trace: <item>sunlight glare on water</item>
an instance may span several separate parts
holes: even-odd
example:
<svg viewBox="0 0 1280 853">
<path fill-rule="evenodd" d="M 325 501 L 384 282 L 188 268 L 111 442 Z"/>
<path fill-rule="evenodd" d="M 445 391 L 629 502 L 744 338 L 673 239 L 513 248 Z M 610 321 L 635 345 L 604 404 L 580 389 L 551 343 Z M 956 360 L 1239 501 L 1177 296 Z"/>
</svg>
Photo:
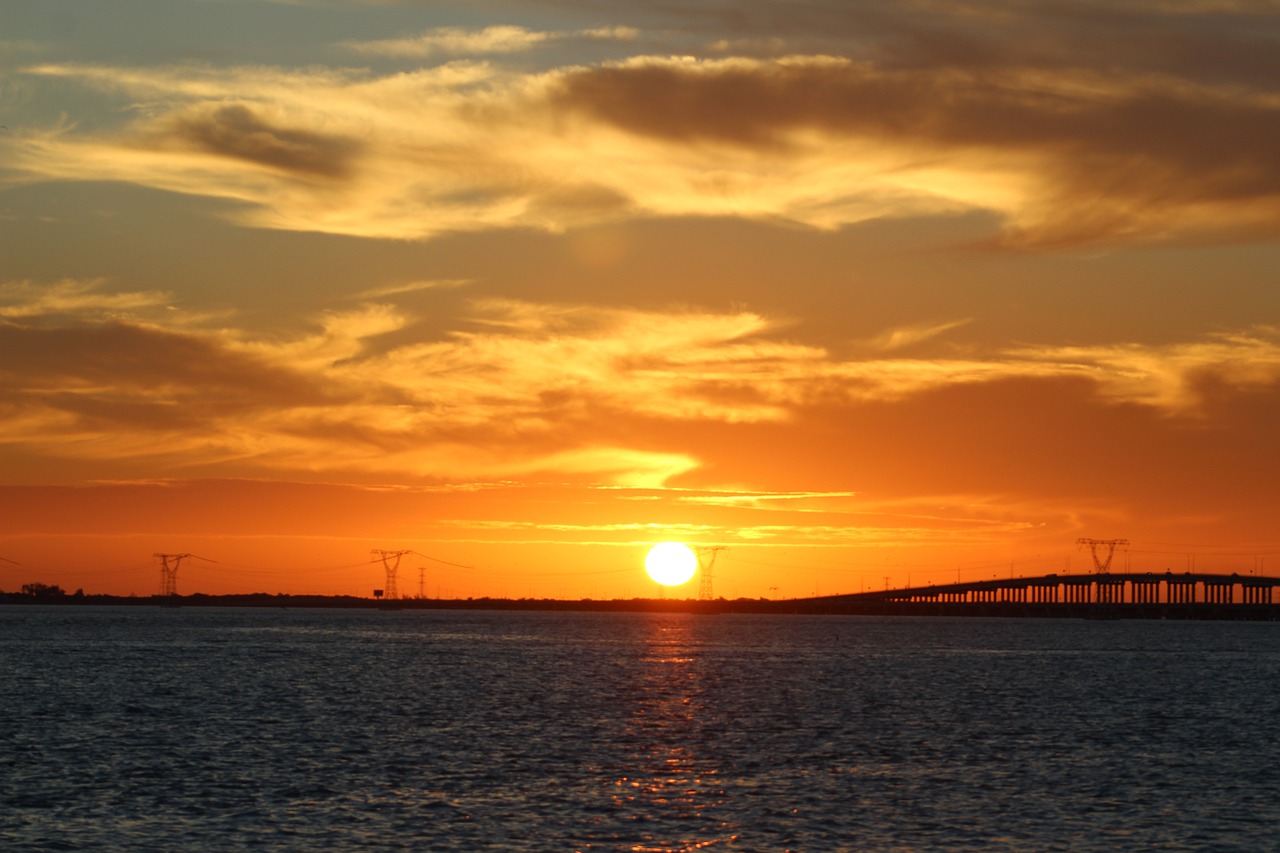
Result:
<svg viewBox="0 0 1280 853">
<path fill-rule="evenodd" d="M 636 614 L 30 606 L 0 608 L 0 849 L 388 849 L 570 851 L 965 849 L 1267 848 L 1280 821 L 1280 740 L 1271 724 L 1280 710 L 1280 633 L 1270 624 Z"/>
</svg>

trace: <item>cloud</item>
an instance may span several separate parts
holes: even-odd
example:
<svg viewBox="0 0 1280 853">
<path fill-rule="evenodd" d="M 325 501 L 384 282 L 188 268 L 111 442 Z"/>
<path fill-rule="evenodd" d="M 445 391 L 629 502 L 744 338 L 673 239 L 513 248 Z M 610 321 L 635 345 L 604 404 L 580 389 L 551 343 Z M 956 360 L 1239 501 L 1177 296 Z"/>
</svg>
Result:
<svg viewBox="0 0 1280 853">
<path fill-rule="evenodd" d="M 908 347 L 942 335 L 951 330 L 968 324 L 971 320 L 965 319 L 934 324 L 916 324 L 890 329 L 876 336 L 867 342 L 868 346 L 877 351 L 891 351 Z"/>
<path fill-rule="evenodd" d="M 32 285 L 9 286 L 8 320 L 0 321 L 0 387 L 5 403 L 0 442 L 28 453 L 85 460 L 151 460 L 150 475 L 161 476 L 174 465 L 254 471 L 332 471 L 462 480 L 492 480 L 518 476 L 651 486 L 694 472 L 704 463 L 687 436 L 731 435 L 737 429 L 791 426 L 823 409 L 855 412 L 866 406 L 891 409 L 927 395 L 965 388 L 1014 389 L 1070 387 L 1093 391 L 1092 407 L 1128 404 L 1171 417 L 1210 420 L 1221 407 L 1240 407 L 1237 397 L 1280 387 L 1280 330 L 1266 326 L 1168 345 L 1024 346 L 962 357 L 904 358 L 876 354 L 855 358 L 785 340 L 779 324 L 751 311 L 720 313 L 683 308 L 665 311 L 478 299 L 451 331 L 421 340 L 411 315 L 391 305 L 370 303 L 313 317 L 308 328 L 262 337 L 217 318 L 163 329 L 148 317 L 172 311 L 159 296 L 109 293 L 84 284 L 51 286 L 54 297 L 39 303 Z M 99 307 L 124 303 L 139 314 L 103 318 Z M 916 329 L 916 339 L 945 326 Z"/>
<path fill-rule="evenodd" d="M 1097 382 L 1102 393 L 1113 399 L 1139 403 L 1172 413 L 1204 415 L 1208 388 L 1263 389 L 1280 384 L 1280 329 L 1270 326 L 1260 326 L 1246 331 L 1213 334 L 1199 341 L 1150 346 L 1131 344 L 1063 347 L 1019 348 L 1010 354 L 1042 363 L 1077 366 Z"/>
<path fill-rule="evenodd" d="M 639 34 L 635 29 L 624 27 L 600 28 L 569 32 L 533 31 L 517 26 L 504 25 L 487 27 L 479 30 L 451 27 L 433 28 L 416 37 L 371 41 L 353 41 L 345 43 L 346 47 L 358 53 L 377 56 L 424 58 L 441 54 L 454 56 L 465 55 L 502 54 L 522 52 L 543 44 L 571 39 L 610 40 L 630 41 Z"/>
<path fill-rule="evenodd" d="M 755 382 L 778 382 L 788 373 L 787 364 L 821 359 L 821 350 L 764 339 L 770 323 L 756 314 L 664 313 L 585 306 L 544 305 L 508 300 L 483 300 L 475 303 L 474 330 L 456 330 L 445 340 L 405 346 L 353 367 L 374 372 L 414 399 L 431 403 L 435 411 L 448 411 L 451 420 L 478 424 L 503 421 L 519 429 L 542 431 L 564 418 L 586 416 L 591 407 L 657 418 L 726 420 L 780 419 L 786 415 L 783 409 L 753 388 Z"/>
<path fill-rule="evenodd" d="M 1010 224 L 1009 241 L 1028 246 L 1057 246 L 1158 237 L 1170 229 L 1275 228 L 1269 213 L 1280 199 L 1280 167 L 1272 154 L 1280 144 L 1280 107 L 1262 93 L 1209 87 L 1169 78 L 1110 78 L 1087 70 L 1046 75 L 1033 68 L 1005 69 L 997 75 L 942 69 L 893 69 L 837 58 L 805 57 L 766 61 L 744 60 L 699 61 L 644 58 L 565 73 L 552 95 L 553 103 L 630 132 L 684 147 L 715 146 L 755 152 L 764 160 L 784 152 L 795 160 L 822 163 L 820 143 L 863 162 L 868 174 L 862 183 L 842 187 L 849 196 L 879 186 L 888 213 L 895 197 L 934 197 L 1003 213 Z"/>
<path fill-rule="evenodd" d="M 320 316 L 310 332 L 261 340 L 231 327 L 162 331 L 141 321 L 95 319 L 98 306 L 125 300 L 78 285 L 77 317 L 66 299 L 44 301 L 45 316 L 33 299 L 14 299 L 24 324 L 0 324 L 0 385 L 8 402 L 2 441 L 48 455 L 85 459 L 148 459 L 202 466 L 238 461 L 269 469 L 378 471 L 465 478 L 523 475 L 601 478 L 622 484 L 651 485 L 691 469 L 697 462 L 681 451 L 612 444 L 607 433 L 592 429 L 593 410 L 610 409 L 636 416 L 719 418 L 777 416 L 749 410 L 737 416 L 731 403 L 698 407 L 699 394 L 670 370 L 655 370 L 667 358 L 686 369 L 723 359 L 713 350 L 764 328 L 757 316 L 663 315 L 564 307 L 479 302 L 474 319 L 481 331 L 456 332 L 448 339 L 381 350 L 374 344 L 382 335 L 403 329 L 407 319 L 390 306 L 374 304 Z M 670 395 L 675 406 L 646 396 Z M 761 350 L 775 358 L 780 350 L 760 344 Z M 10 288 L 20 298 L 31 288 Z M 130 305 L 157 301 L 132 298 Z"/>
<path fill-rule="evenodd" d="M 893 0 L 690 0 L 678 4 L 636 1 L 621 7 L 608 0 L 542 0 L 543 5 L 561 6 L 642 27 L 649 38 L 666 37 L 666 49 L 656 53 L 675 56 L 707 52 L 752 57 L 823 53 L 870 61 L 892 68 L 945 68 L 997 72 L 1003 69 L 1041 68 L 1047 70 L 1093 68 L 1120 75 L 1155 73 L 1267 89 L 1280 71 L 1274 16 L 1280 9 L 1273 0 L 1211 0 L 1179 2 L 1164 0 L 1116 0 L 1112 2 L 1029 3 L 1024 0 Z M 698 39 L 704 50 L 695 49 L 690 39 Z"/>
<path fill-rule="evenodd" d="M 170 122 L 169 135 L 206 152 L 289 172 L 328 178 L 346 177 L 358 148 L 355 139 L 274 125 L 246 105 L 209 106 L 176 116 Z"/>
<path fill-rule="evenodd" d="M 842 502 L 858 493 L 846 491 L 814 492 L 768 492 L 697 490 L 683 490 L 690 493 L 676 496 L 677 501 L 682 502 L 735 507 L 745 507 L 756 510 L 809 513 L 832 512 L 831 501 Z"/>
<path fill-rule="evenodd" d="M 369 289 L 356 294 L 352 298 L 364 300 L 379 299 L 387 297 L 430 290 L 451 289 L 466 287 L 472 283 L 470 279 L 431 279 L 383 286 Z"/>
<path fill-rule="evenodd" d="M 259 406 L 271 399 L 279 406 L 322 402 L 325 398 L 308 379 L 248 355 L 232 351 L 210 335 L 160 331 L 131 324 L 110 321 L 45 327 L 0 324 L 0 358 L 6 366 L 0 372 L 4 386 L 18 398 L 58 402 L 61 406 L 82 411 L 101 411 L 117 405 L 122 413 L 133 408 L 141 415 L 128 425 L 145 427 L 146 411 L 163 414 L 163 420 L 201 418 L 217 409 L 230 421 L 247 406 Z"/>
<path fill-rule="evenodd" d="M 172 297 L 167 293 L 151 291 L 108 293 L 102 291 L 103 280 L 80 281 L 67 279 L 50 284 L 41 284 L 29 281 L 0 282 L 0 318 L 13 319 L 35 317 L 79 316 L 93 311 L 104 317 L 118 318 L 136 316 L 140 310 L 166 306 Z"/>
<path fill-rule="evenodd" d="M 368 70 L 188 66 L 148 69 L 62 64 L 30 66 L 27 80 L 69 79 L 134 104 L 126 124 L 113 130 L 82 130 L 70 125 L 4 139 L 8 168 L 23 180 L 113 180 L 237 201 L 233 217 L 251 226 L 401 239 L 498 228 L 563 229 L 638 216 L 734 216 L 831 229 L 880 217 L 990 211 L 1002 219 L 1004 232 L 990 244 L 1044 250 L 1171 240 L 1274 239 L 1280 232 L 1273 212 L 1280 203 L 1280 109 L 1269 86 L 1280 52 L 1266 33 L 1203 25 L 1218 13 L 1129 4 L 1123 10 L 988 2 L 957 9 L 927 2 L 911 6 L 942 16 L 933 22 L 876 4 L 856 4 L 848 13 L 863 29 L 838 21 L 845 4 L 816 2 L 797 8 L 778 36 L 819 52 L 698 58 L 639 55 L 621 61 L 532 71 L 466 60 L 378 75 Z M 627 31 L 543 32 L 512 28 L 431 31 L 415 42 L 421 50 L 498 51 L 567 38 L 626 37 Z M 778 15 L 775 3 L 745 4 L 738 29 L 745 38 Z M 1102 35 L 1109 24 L 1160 36 L 1127 40 L 1128 53 Z M 1060 23 L 1073 49 L 1041 50 Z M 1225 69 L 1200 59 L 1199 48 L 1241 60 Z"/>
</svg>

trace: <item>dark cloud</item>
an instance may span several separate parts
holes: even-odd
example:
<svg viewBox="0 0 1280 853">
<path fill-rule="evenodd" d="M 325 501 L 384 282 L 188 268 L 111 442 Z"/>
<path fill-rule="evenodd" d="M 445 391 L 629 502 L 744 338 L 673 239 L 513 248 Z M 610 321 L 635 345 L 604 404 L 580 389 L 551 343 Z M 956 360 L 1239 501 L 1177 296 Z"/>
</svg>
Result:
<svg viewBox="0 0 1280 853">
<path fill-rule="evenodd" d="M 1088 242 L 1143 228 L 1142 219 L 1200 205 L 1280 204 L 1280 109 L 1237 92 L 1217 93 L 1164 83 L 1086 80 L 1082 86 L 1054 85 L 1029 72 L 988 74 L 879 68 L 865 63 L 767 62 L 703 65 L 657 62 L 585 69 L 567 75 L 553 98 L 556 108 L 579 111 L 638 134 L 680 142 L 712 141 L 759 148 L 786 147 L 793 131 L 804 129 L 869 140 L 904 155 L 957 160 L 985 156 L 996 166 L 1010 155 L 1033 155 L 1037 160 L 1028 181 L 1040 187 L 1033 218 L 1044 221 L 1025 240 L 1038 243 Z"/>
<path fill-rule="evenodd" d="M 828 52 L 843 56 L 872 59 L 887 66 L 992 69 L 1003 67 L 1092 68 L 1107 72 L 1140 71 L 1174 74 L 1204 81 L 1243 83 L 1269 89 L 1280 76 L 1280 29 L 1276 24 L 1277 5 L 1269 0 L 1208 4 L 1203 8 L 1142 0 L 975 0 L 958 4 L 949 0 L 693 0 L 676 4 L 658 0 L 638 0 L 621 8 L 611 0 L 542 0 L 542 5 L 597 12 L 614 23 L 701 34 L 705 41 L 759 39 L 767 52 L 774 52 L 766 40 L 781 39 L 791 53 Z"/>
<path fill-rule="evenodd" d="M 844 40 L 863 55 L 891 67 L 940 68 L 992 70 L 1003 68 L 1090 69 L 1109 74 L 1159 73 L 1210 83 L 1235 83 L 1270 88 L 1280 72 L 1280 33 L 1275 25 L 1275 5 L 1241 3 L 1233 10 L 1222 4 L 1214 10 L 1173 9 L 1171 4 L 1066 0 L 1027 3 L 1016 0 L 991 0 L 960 4 L 948 2 L 859 3 L 849 7 L 837 0 L 799 3 L 783 29 Z M 775 1 L 758 4 L 771 12 L 780 6 Z M 761 23 L 778 17 L 762 14 Z"/>
<path fill-rule="evenodd" d="M 48 328 L 0 324 L 0 388 L 13 401 L 24 398 L 76 413 L 97 423 L 123 422 L 162 427 L 197 422 L 203 413 L 236 411 L 323 402 L 327 397 L 309 380 L 246 355 L 229 350 L 210 339 L 114 323 Z"/>
<path fill-rule="evenodd" d="M 180 117 L 172 122 L 171 131 L 177 138 L 210 153 L 256 163 L 289 172 L 328 178 L 342 178 L 349 174 L 360 148 L 358 143 L 348 137 L 321 134 L 306 130 L 275 126 L 244 105 L 227 105 L 208 112 Z"/>
</svg>

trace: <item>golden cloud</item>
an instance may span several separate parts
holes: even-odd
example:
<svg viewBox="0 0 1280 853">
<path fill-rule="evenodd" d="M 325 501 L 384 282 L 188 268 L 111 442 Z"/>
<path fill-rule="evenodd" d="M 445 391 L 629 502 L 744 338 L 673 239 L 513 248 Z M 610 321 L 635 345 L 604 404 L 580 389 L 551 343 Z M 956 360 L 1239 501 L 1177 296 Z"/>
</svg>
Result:
<svg viewBox="0 0 1280 853">
<path fill-rule="evenodd" d="M 369 41 L 353 41 L 345 43 L 346 47 L 358 53 L 377 56 L 423 58 L 439 54 L 459 55 L 500 54 L 521 52 L 542 44 L 570 39 L 609 40 L 633 40 L 639 32 L 627 27 L 599 28 L 568 32 L 532 31 L 519 26 L 499 25 L 476 30 L 457 27 L 434 28 L 414 37 Z"/>
<path fill-rule="evenodd" d="M 1040 363 L 1053 363 L 1068 369 L 1072 365 L 1096 381 L 1103 394 L 1114 399 L 1138 403 L 1177 413 L 1201 413 L 1204 384 L 1211 380 L 1235 389 L 1261 389 L 1280 383 L 1280 327 L 1259 326 L 1247 331 L 1214 334 L 1198 341 L 1151 346 L 1133 344 L 1063 347 L 1022 348 L 1011 354 Z"/>
<path fill-rule="evenodd" d="M 66 280 L 45 284 L 28 281 L 0 282 L 0 318 L 12 319 L 69 315 L 77 316 L 93 313 L 112 318 L 136 318 L 140 312 L 166 306 L 171 298 L 169 294 L 153 291 L 106 293 L 102 289 L 105 282 L 101 280 Z"/>
<path fill-rule="evenodd" d="M 83 284 L 62 283 L 42 303 L 30 284 L 0 288 L 0 362 L 0 388 L 7 402 L 2 441 L 48 455 L 92 459 L 148 459 L 200 467 L 237 461 L 256 469 L 397 472 L 444 479 L 488 480 L 533 475 L 651 487 L 699 467 L 699 459 L 668 438 L 677 425 L 777 423 L 792 420 L 811 406 L 887 404 L 939 389 L 1021 380 L 1085 379 L 1099 391 L 1098 403 L 1117 400 L 1181 416 L 1204 411 L 1204 389 L 1260 390 L 1280 384 L 1280 330 L 1268 326 L 1164 346 L 1024 347 L 980 358 L 842 358 L 827 350 L 780 340 L 778 326 L 760 314 L 641 310 L 494 300 L 474 301 L 466 326 L 429 342 L 389 344 L 386 333 L 406 330 L 411 318 L 392 306 L 373 304 L 317 317 L 313 330 L 267 340 L 227 325 L 162 329 L 144 317 L 101 319 L 99 306 L 160 306 L 160 295 L 107 293 Z M 795 494 L 788 501 L 819 500 L 823 495 Z"/>
<path fill-rule="evenodd" d="M 67 126 L 4 141 L 12 169 L 29 180 L 118 180 L 248 203 L 238 217 L 255 226 L 395 238 L 424 238 L 447 231 L 518 227 L 557 229 L 638 215 L 704 215 L 786 220 L 831 229 L 870 218 L 981 209 L 1004 217 L 1006 244 L 1051 247 L 1220 234 L 1277 235 L 1274 211 L 1280 202 L 1280 106 L 1271 94 L 1236 85 L 1213 85 L 1166 72 L 1102 74 L 1088 69 L 1005 65 L 994 71 L 947 65 L 896 65 L 827 55 L 705 60 L 641 56 L 620 62 L 529 73 L 468 61 L 380 76 L 365 71 L 190 67 L 145 69 L 47 64 L 26 69 L 30 75 L 70 78 L 139 100 L 138 119 L 118 131 L 88 133 Z"/>
</svg>

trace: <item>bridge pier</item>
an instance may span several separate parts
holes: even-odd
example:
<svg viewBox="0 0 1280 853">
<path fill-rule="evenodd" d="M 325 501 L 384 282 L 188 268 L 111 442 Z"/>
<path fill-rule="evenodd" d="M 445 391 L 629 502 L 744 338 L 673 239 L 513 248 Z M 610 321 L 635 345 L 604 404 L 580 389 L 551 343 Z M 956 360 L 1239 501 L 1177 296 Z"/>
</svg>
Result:
<svg viewBox="0 0 1280 853">
<path fill-rule="evenodd" d="M 1124 593 L 1125 581 L 1108 577 L 1098 576 L 1096 602 L 1109 604 L 1124 603 Z"/>
<path fill-rule="evenodd" d="M 1247 604 L 1273 604 L 1273 586 L 1269 585 L 1260 585 L 1253 583 L 1244 583 L 1242 586 L 1242 594 L 1243 602 Z"/>
<path fill-rule="evenodd" d="M 1176 579 L 1170 575 L 1166 575 L 1166 583 L 1168 595 L 1168 602 L 1174 604 L 1182 604 L 1195 603 L 1196 582 L 1194 580 Z"/>
<path fill-rule="evenodd" d="M 1083 582 L 1075 581 L 1065 583 L 1063 589 L 1065 603 L 1091 603 L 1091 595 L 1090 595 L 1092 584 L 1087 581 Z"/>
<path fill-rule="evenodd" d="M 1204 585 L 1206 603 L 1217 604 L 1228 604 L 1233 603 L 1234 595 L 1234 583 L 1232 579 L 1228 578 L 1223 580 L 1205 580 Z"/>
<path fill-rule="evenodd" d="M 1058 593 L 1059 586 L 1056 580 L 1051 583 L 1036 583 L 1029 587 L 1031 603 L 1057 603 L 1059 598 Z"/>
<path fill-rule="evenodd" d="M 1133 603 L 1151 604 L 1158 603 L 1160 599 L 1160 580 L 1153 576 L 1148 580 L 1134 580 L 1132 584 L 1132 599 Z"/>
</svg>

